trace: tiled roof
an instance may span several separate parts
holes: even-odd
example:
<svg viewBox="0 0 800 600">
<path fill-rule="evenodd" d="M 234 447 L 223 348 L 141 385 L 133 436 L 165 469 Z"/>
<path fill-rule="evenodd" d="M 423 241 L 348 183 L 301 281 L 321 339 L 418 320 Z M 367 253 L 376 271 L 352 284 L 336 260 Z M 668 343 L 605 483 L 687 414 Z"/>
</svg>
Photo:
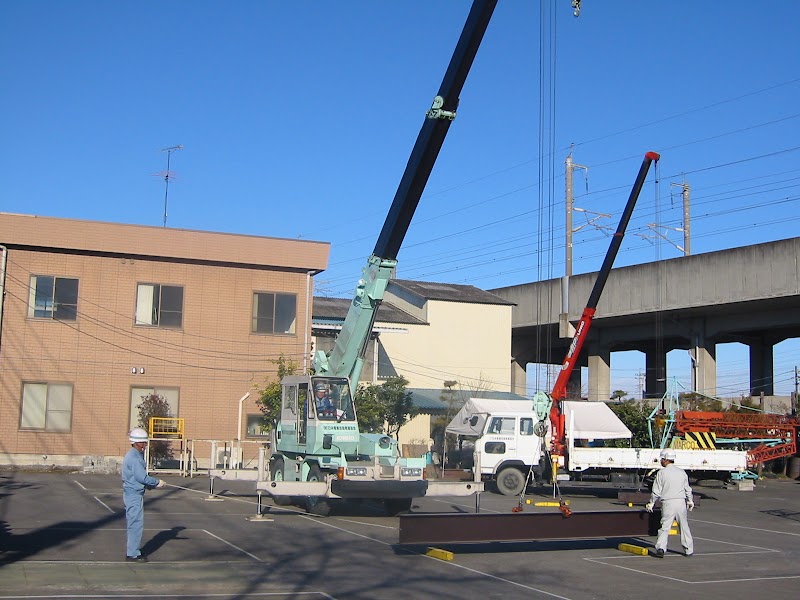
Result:
<svg viewBox="0 0 800 600">
<path fill-rule="evenodd" d="M 465 285 L 431 282 L 392 279 L 389 284 L 400 287 L 426 299 L 476 304 L 488 304 L 514 306 L 514 303 L 492 293 L 470 285 Z"/>
<path fill-rule="evenodd" d="M 418 388 L 407 388 L 407 391 L 411 392 L 413 405 L 422 412 L 437 414 L 442 414 L 446 412 L 448 408 L 448 403 L 443 398 L 446 392 L 442 389 Z M 452 395 L 459 400 L 458 406 L 471 397 L 479 397 L 494 398 L 506 400 L 526 400 L 524 396 L 508 392 L 492 391 L 484 391 L 476 392 L 465 390 L 458 390 Z"/>
<path fill-rule="evenodd" d="M 345 318 L 352 301 L 351 299 L 339 298 L 332 298 L 315 296 L 313 300 L 312 319 L 315 323 L 330 323 L 334 322 L 340 324 Z M 382 302 L 377 311 L 376 321 L 385 323 L 404 324 L 427 324 L 426 322 L 411 315 L 387 302 Z"/>
</svg>

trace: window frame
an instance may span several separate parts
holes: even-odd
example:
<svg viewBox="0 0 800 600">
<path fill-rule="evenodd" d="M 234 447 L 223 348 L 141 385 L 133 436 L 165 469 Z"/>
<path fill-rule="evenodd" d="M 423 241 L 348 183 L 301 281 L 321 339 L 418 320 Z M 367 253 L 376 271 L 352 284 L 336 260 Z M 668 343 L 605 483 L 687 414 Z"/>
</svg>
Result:
<svg viewBox="0 0 800 600">
<path fill-rule="evenodd" d="M 128 397 L 129 401 L 129 430 L 136 427 L 140 427 L 138 419 L 138 408 L 142 401 L 142 394 L 140 394 L 138 402 L 134 404 L 134 392 L 137 390 L 146 391 L 150 394 L 157 394 L 165 397 L 169 401 L 172 399 L 166 394 L 174 391 L 175 402 L 170 402 L 170 418 L 178 418 L 180 413 L 180 386 L 136 385 L 130 385 Z"/>
<path fill-rule="evenodd" d="M 183 328 L 183 322 L 185 299 L 185 286 L 181 285 L 146 282 L 137 282 L 136 287 L 134 314 L 134 326 L 139 327 L 171 329 L 179 330 Z M 180 290 L 180 307 L 177 311 L 172 307 L 164 309 L 164 289 L 169 290 Z M 165 324 L 163 322 L 168 315 L 173 317 L 177 314 L 178 324 L 171 323 Z M 144 314 L 149 308 L 150 318 L 149 322 L 144 320 Z M 148 299 L 150 303 L 149 307 L 139 303 Z M 149 297 L 144 293 L 149 286 L 151 293 Z"/>
<path fill-rule="evenodd" d="M 31 274 L 29 280 L 29 289 L 27 317 L 35 320 L 77 321 L 79 292 L 79 278 L 54 275 Z M 51 285 L 50 298 L 44 302 L 44 308 L 37 304 L 40 297 L 39 280 L 50 279 Z M 74 296 L 71 290 L 63 291 L 59 298 L 59 289 L 63 290 L 67 282 L 74 282 Z M 35 314 L 40 311 L 46 314 Z M 74 302 L 64 301 L 74 299 Z"/>
<path fill-rule="evenodd" d="M 74 384 L 70 382 L 56 381 L 29 381 L 23 380 L 21 384 L 18 431 L 25 432 L 71 433 L 74 413 Z M 38 426 L 25 425 L 26 418 L 26 390 L 27 386 L 45 386 L 44 402 L 42 420 L 44 425 Z M 57 402 L 59 398 L 54 398 L 51 389 L 57 386 L 69 389 L 69 409 L 51 407 L 51 403 Z M 55 419 L 56 415 L 69 412 L 68 425 L 65 429 L 52 426 L 48 427 L 48 422 L 51 418 Z M 35 403 L 36 399 L 31 397 L 34 391 L 31 391 L 30 401 Z M 29 416 L 31 408 L 36 408 L 31 406 L 27 412 Z"/>
<path fill-rule="evenodd" d="M 297 294 L 291 293 L 254 290 L 252 294 L 250 333 L 258 335 L 296 336 L 298 312 L 297 307 Z M 261 296 L 266 300 L 271 295 L 271 316 L 260 314 Z M 291 315 L 280 315 L 281 310 L 286 310 L 286 306 L 281 307 L 281 300 L 292 299 Z M 259 323 L 271 323 L 271 329 L 259 329 Z M 277 325 L 286 321 L 289 325 L 283 330 L 278 330 Z"/>
</svg>

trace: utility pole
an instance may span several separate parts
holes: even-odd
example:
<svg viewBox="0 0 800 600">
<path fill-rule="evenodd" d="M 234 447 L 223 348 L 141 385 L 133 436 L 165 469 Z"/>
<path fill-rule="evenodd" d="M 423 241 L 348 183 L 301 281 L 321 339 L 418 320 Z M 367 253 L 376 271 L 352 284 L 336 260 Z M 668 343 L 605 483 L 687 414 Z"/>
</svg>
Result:
<svg viewBox="0 0 800 600">
<path fill-rule="evenodd" d="M 798 385 L 800 382 L 800 377 L 798 373 L 798 368 L 799 367 L 795 366 L 794 373 L 794 395 L 791 408 L 792 416 L 797 416 L 798 408 Z"/>
<path fill-rule="evenodd" d="M 574 195 L 573 182 L 574 168 L 580 168 L 588 171 L 587 167 L 573 163 L 571 151 L 565 161 L 565 205 L 566 209 L 565 226 L 566 230 L 565 247 L 565 274 L 562 280 L 561 292 L 562 308 L 559 320 L 559 336 L 564 338 L 574 337 L 574 329 L 568 319 L 569 305 L 569 279 L 572 274 L 572 267 L 573 233 L 578 230 L 573 228 Z"/>
<path fill-rule="evenodd" d="M 168 192 L 170 179 L 174 177 L 174 175 L 170 170 L 170 161 L 172 152 L 183 149 L 183 145 L 177 145 L 172 147 L 164 148 L 160 151 L 167 153 L 167 169 L 163 173 L 165 184 L 164 209 L 163 216 L 163 226 L 166 227 L 167 219 L 167 214 Z"/>
</svg>

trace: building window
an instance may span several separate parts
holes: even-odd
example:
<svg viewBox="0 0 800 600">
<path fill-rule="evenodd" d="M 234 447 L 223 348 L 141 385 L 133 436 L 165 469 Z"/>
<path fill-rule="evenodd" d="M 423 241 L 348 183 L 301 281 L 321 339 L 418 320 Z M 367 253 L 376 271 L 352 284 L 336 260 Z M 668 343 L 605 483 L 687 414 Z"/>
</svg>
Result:
<svg viewBox="0 0 800 600">
<path fill-rule="evenodd" d="M 252 331 L 256 333 L 279 334 L 294 334 L 296 323 L 296 296 L 291 294 L 282 294 L 259 292 L 255 292 L 253 296 L 252 319 Z"/>
<path fill-rule="evenodd" d="M 71 431 L 72 404 L 73 388 L 71 384 L 41 383 L 43 382 L 29 383 L 23 382 L 22 405 L 20 428 L 26 430 L 65 432 Z"/>
<path fill-rule="evenodd" d="M 39 318 L 45 318 L 68 321 L 75 321 L 77 317 L 78 285 L 78 279 L 38 275 L 32 275 L 30 279 L 28 317 Z"/>
<path fill-rule="evenodd" d="M 270 430 L 264 421 L 264 414 L 248 414 L 246 417 L 246 422 L 247 428 L 246 433 L 246 437 L 251 438 L 257 437 L 260 438 L 268 438 L 270 435 Z"/>
<path fill-rule="evenodd" d="M 134 387 L 131 388 L 129 429 L 140 427 L 148 428 L 149 424 L 140 424 L 139 419 L 139 409 L 142 403 L 148 396 L 155 395 L 163 397 L 167 402 L 169 406 L 169 417 L 177 417 L 179 405 L 179 388 L 153 387 Z"/>
<path fill-rule="evenodd" d="M 183 287 L 154 284 L 138 284 L 137 289 L 135 324 L 140 325 L 178 328 L 182 327 Z"/>
<path fill-rule="evenodd" d="M 378 355 L 377 378 L 383 380 L 393 377 L 399 376 L 398 372 L 394 366 L 390 357 L 381 341 L 379 336 L 375 341 L 378 347 Z"/>
</svg>

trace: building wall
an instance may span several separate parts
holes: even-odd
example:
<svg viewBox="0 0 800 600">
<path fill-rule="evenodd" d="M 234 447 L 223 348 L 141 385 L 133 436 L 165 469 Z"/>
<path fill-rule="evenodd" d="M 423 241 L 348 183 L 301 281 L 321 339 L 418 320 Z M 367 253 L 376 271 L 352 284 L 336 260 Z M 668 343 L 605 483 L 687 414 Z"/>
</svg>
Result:
<svg viewBox="0 0 800 600">
<path fill-rule="evenodd" d="M 274 376 L 275 366 L 269 361 L 283 354 L 302 364 L 310 328 L 306 297 L 314 291 L 305 270 L 145 256 L 110 256 L 103 253 L 21 248 L 16 244 L 8 249 L 0 345 L 0 463 L 20 463 L 20 457 L 41 457 L 44 464 L 80 464 L 84 456 L 122 456 L 128 449 L 131 387 L 179 387 L 178 416 L 184 418 L 187 439 L 238 439 L 239 399 L 269 375 Z M 22 382 L 68 383 L 73 386 L 71 431 L 65 433 L 20 430 Z M 78 318 L 74 322 L 27 318 L 28 294 L 31 274 L 79 278 Z M 137 283 L 176 285 L 184 287 L 183 324 L 181 329 L 134 326 Z M 253 291 L 288 293 L 297 295 L 297 319 L 294 335 L 267 335 L 250 333 Z M 258 412 L 253 395 L 243 406 L 243 415 Z M 319 266 L 319 260 L 308 260 L 307 268 Z M 203 233 L 194 232 L 202 245 Z M 9 232 L 0 228 L 6 240 Z"/>
<path fill-rule="evenodd" d="M 407 325 L 408 334 L 387 334 L 381 336 L 381 340 L 398 373 L 408 379 L 410 387 L 443 389 L 443 381 L 457 380 L 463 389 L 491 389 L 499 391 L 510 391 L 511 375 L 511 306 L 461 303 L 430 300 L 426 303 L 428 325 Z"/>
</svg>

